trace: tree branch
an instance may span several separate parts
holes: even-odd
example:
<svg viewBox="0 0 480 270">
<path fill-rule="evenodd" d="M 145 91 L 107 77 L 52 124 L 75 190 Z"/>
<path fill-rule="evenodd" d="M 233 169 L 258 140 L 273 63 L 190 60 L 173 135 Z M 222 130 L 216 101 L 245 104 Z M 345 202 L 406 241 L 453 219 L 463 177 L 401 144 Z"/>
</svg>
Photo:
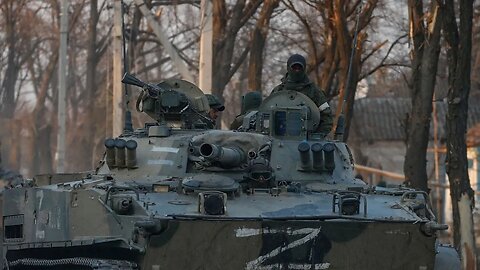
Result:
<svg viewBox="0 0 480 270">
<path fill-rule="evenodd" d="M 390 66 L 399 66 L 392 63 L 390 64 L 385 64 L 385 62 L 392 50 L 400 41 L 402 39 L 408 36 L 409 35 L 405 34 L 396 39 L 390 46 L 387 52 L 378 65 L 374 68 L 360 76 L 360 80 L 361 79 L 365 78 L 372 74 L 376 71 L 383 67 Z M 387 42 L 385 41 L 379 45 L 381 45 L 382 46 L 377 46 L 376 49 L 372 50 L 364 59 L 361 60 L 362 64 L 376 51 Z"/>
<path fill-rule="evenodd" d="M 244 50 L 240 56 L 234 64 L 234 65 L 231 69 L 228 75 L 228 81 L 231 79 L 241 65 L 245 60 L 245 59 L 249 52 L 250 48 L 249 44 Z"/>
</svg>

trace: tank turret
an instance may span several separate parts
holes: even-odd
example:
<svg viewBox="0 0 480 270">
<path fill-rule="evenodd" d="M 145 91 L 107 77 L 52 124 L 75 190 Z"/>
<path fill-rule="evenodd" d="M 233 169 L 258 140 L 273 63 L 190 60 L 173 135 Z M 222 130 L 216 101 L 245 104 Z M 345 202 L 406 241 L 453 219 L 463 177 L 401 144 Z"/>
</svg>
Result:
<svg viewBox="0 0 480 270">
<path fill-rule="evenodd" d="M 320 136 L 316 133 L 320 120 L 320 113 L 318 108 L 312 100 L 302 93 L 295 91 L 279 91 L 266 98 L 258 110 L 247 113 L 243 119 L 243 123 L 239 130 L 243 131 L 258 132 L 278 138 L 289 139 L 306 139 Z"/>
<path fill-rule="evenodd" d="M 187 129 L 206 128 L 208 122 L 213 121 L 205 115 L 209 109 L 208 100 L 202 91 L 193 84 L 183 80 L 173 79 L 169 79 L 158 84 L 150 84 L 142 81 L 130 74 L 125 73 L 121 82 L 139 87 L 143 90 L 137 98 L 136 106 L 137 110 L 145 113 L 162 125 L 166 125 L 172 127 L 179 127 Z"/>
</svg>

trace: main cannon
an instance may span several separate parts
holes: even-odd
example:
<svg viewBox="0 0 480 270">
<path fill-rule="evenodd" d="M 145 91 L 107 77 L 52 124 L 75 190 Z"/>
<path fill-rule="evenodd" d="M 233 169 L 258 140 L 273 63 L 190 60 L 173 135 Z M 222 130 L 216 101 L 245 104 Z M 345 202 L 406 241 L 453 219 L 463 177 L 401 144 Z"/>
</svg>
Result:
<svg viewBox="0 0 480 270">
<path fill-rule="evenodd" d="M 246 161 L 246 156 L 244 152 L 240 149 L 235 147 L 228 147 L 216 145 L 216 144 L 205 143 L 200 146 L 199 151 L 200 155 L 208 160 L 212 161 L 217 162 L 223 167 L 234 167 L 240 165 Z"/>
</svg>

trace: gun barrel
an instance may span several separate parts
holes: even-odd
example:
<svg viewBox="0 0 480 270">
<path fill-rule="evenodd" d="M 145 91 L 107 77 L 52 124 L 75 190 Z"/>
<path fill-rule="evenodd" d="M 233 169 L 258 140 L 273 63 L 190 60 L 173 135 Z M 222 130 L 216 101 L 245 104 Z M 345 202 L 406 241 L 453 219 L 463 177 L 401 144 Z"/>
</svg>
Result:
<svg viewBox="0 0 480 270">
<path fill-rule="evenodd" d="M 245 161 L 246 157 L 244 152 L 237 148 L 223 147 L 215 144 L 205 143 L 200 146 L 200 155 L 210 160 L 218 161 L 222 166 L 230 167 L 234 167 L 239 165 Z"/>
<path fill-rule="evenodd" d="M 142 88 L 147 85 L 146 83 L 140 80 L 134 76 L 128 73 L 125 73 L 122 79 L 122 83 L 128 84 L 130 85 L 134 85 Z"/>
</svg>

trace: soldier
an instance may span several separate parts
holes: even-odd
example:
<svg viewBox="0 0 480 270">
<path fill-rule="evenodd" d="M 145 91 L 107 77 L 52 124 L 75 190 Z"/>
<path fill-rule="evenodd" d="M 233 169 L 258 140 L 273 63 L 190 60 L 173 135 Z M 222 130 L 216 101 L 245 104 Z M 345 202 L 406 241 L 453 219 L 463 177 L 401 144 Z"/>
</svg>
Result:
<svg viewBox="0 0 480 270">
<path fill-rule="evenodd" d="M 306 67 L 306 60 L 302 55 L 294 54 L 289 57 L 287 64 L 287 74 L 281 79 L 281 83 L 272 90 L 272 94 L 279 91 L 286 90 L 294 90 L 304 94 L 310 98 L 318 107 L 320 111 L 321 118 L 319 126 L 317 130 L 320 133 L 326 136 L 331 131 L 333 124 L 333 119 L 331 109 L 327 101 L 327 99 L 323 91 L 318 88 L 314 83 L 310 81 L 305 71 Z"/>
<path fill-rule="evenodd" d="M 211 129 L 215 128 L 216 124 L 216 119 L 218 118 L 219 112 L 220 112 L 224 111 L 225 107 L 224 106 L 217 97 L 211 94 L 206 94 L 209 103 L 210 109 L 207 115 L 211 120 L 211 123 L 207 123 L 207 128 Z"/>
<path fill-rule="evenodd" d="M 257 91 L 253 91 L 246 94 L 242 97 L 242 103 L 241 114 L 237 116 L 231 124 L 230 127 L 231 130 L 235 130 L 239 128 L 243 123 L 244 116 L 251 111 L 256 110 L 257 110 L 260 105 L 261 105 L 262 99 L 261 93 Z"/>
</svg>

